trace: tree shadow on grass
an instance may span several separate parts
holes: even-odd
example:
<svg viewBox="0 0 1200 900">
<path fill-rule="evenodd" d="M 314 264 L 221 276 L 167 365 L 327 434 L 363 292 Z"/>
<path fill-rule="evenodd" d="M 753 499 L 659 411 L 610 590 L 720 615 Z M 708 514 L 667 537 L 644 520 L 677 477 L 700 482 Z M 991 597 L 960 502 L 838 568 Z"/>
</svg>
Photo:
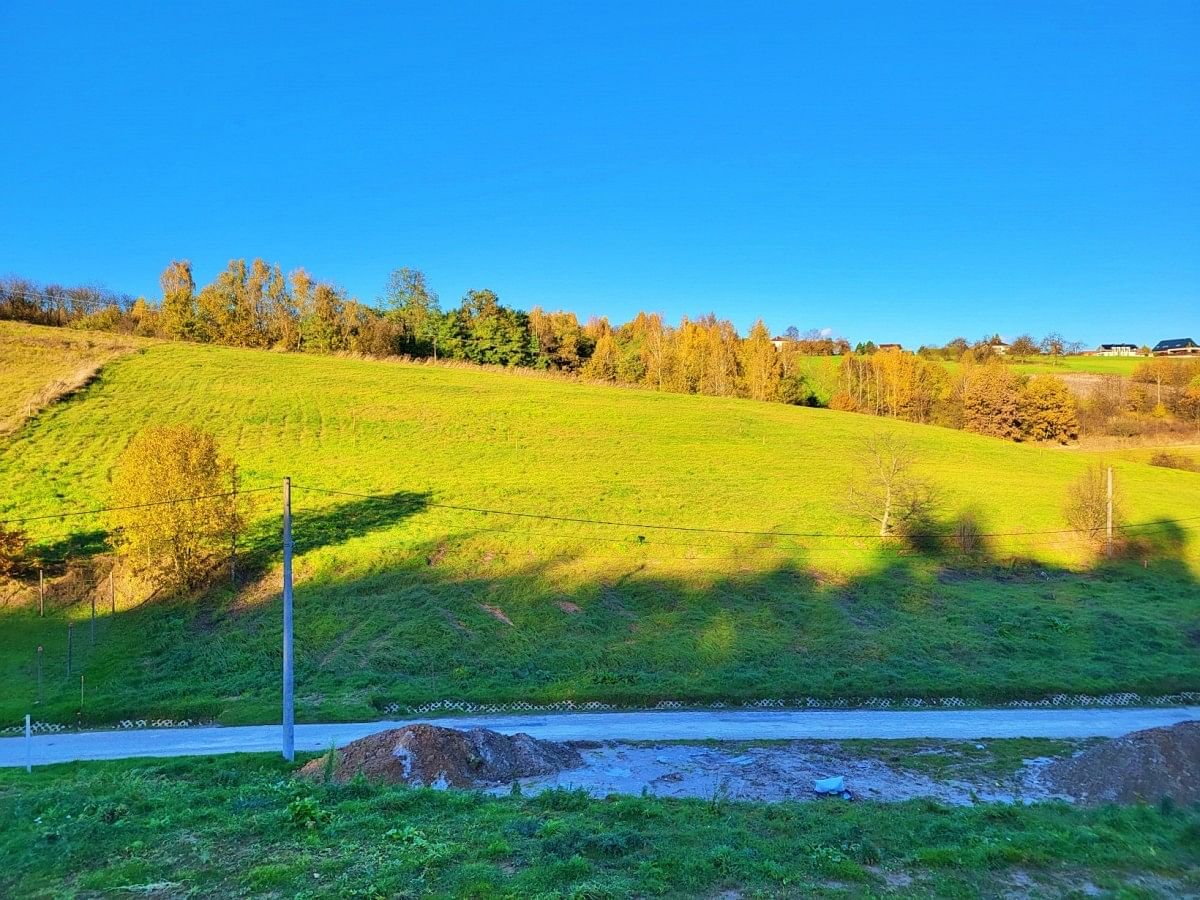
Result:
<svg viewBox="0 0 1200 900">
<path fill-rule="evenodd" d="M 728 551 L 718 564 L 670 562 L 688 541 L 597 546 L 528 536 L 528 544 L 483 529 L 451 531 L 423 542 L 366 574 L 298 583 L 295 615 L 298 718 L 310 721 L 378 717 L 436 701 L 557 703 L 597 701 L 624 706 L 648 706 L 670 699 L 687 703 L 830 700 L 966 698 L 988 702 L 1053 695 L 1135 691 L 1145 696 L 1200 689 L 1200 610 L 1187 530 L 1166 522 L 1141 528 L 1121 545 L 1140 554 L 1071 568 L 980 549 L 963 554 L 948 541 L 922 553 L 898 543 L 878 549 L 854 575 L 837 577 L 818 548 L 756 565 L 750 547 Z M 272 721 L 278 713 L 280 610 L 278 595 L 268 595 L 243 611 L 195 625 L 197 604 L 187 599 L 118 614 L 95 662 L 88 658 L 89 721 L 101 723 L 126 715 L 204 715 L 228 721 Z M 296 512 L 297 550 L 334 545 L 392 525 L 421 510 L 424 496 L 404 494 Z M 278 532 L 266 522 L 254 539 L 264 562 L 278 558 Z M 58 679 L 47 711 L 72 708 L 80 686 Z M 958 520 L 949 518 L 933 531 L 952 534 Z M 12 684 L 30 681 L 23 669 Z"/>
<path fill-rule="evenodd" d="M 328 546 L 335 546 L 376 531 L 390 528 L 423 511 L 429 503 L 429 493 L 401 491 L 386 495 L 367 497 L 308 510 L 293 501 L 292 529 L 294 554 L 298 556 Z M 248 567 L 259 571 L 282 556 L 282 511 L 278 517 L 258 517 L 250 529 L 241 539 Z"/>
</svg>

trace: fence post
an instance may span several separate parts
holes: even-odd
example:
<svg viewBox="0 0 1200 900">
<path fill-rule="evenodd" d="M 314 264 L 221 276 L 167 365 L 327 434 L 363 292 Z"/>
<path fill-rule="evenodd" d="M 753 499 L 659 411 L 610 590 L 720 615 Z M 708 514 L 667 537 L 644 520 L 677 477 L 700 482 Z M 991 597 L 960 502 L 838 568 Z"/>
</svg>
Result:
<svg viewBox="0 0 1200 900">
<path fill-rule="evenodd" d="M 44 579 L 43 570 L 39 567 L 39 615 L 40 617 L 44 616 Z"/>
<path fill-rule="evenodd" d="M 291 493 L 290 478 L 283 478 L 283 667 L 282 756 L 290 762 L 294 760 L 294 699 L 292 554 Z"/>
<path fill-rule="evenodd" d="M 26 752 L 26 769 L 27 773 L 31 773 L 32 769 L 32 754 L 31 731 L 31 718 L 29 714 L 25 715 L 25 734 Z"/>
</svg>

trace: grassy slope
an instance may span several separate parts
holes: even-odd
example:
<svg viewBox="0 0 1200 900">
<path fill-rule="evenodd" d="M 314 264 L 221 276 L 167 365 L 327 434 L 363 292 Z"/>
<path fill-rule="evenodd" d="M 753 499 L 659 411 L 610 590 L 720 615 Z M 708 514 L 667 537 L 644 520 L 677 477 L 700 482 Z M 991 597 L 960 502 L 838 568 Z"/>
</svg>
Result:
<svg viewBox="0 0 1200 900">
<path fill-rule="evenodd" d="M 129 336 L 51 328 L 38 328 L 0 320 L 0 360 L 3 364 L 3 376 L 0 380 L 0 434 L 19 423 L 31 403 L 37 406 L 46 386 L 56 381 L 67 382 L 78 372 L 135 347 L 149 345 L 150 341 Z"/>
<path fill-rule="evenodd" d="M 286 764 L 277 758 L 239 756 L 194 760 L 93 763 L 0 773 L 0 855 L 0 894 L 16 897 L 129 894 L 221 896 L 516 897 L 742 896 L 800 897 L 833 895 L 992 896 L 1006 893 L 1059 896 L 1095 888 L 1125 896 L 1182 896 L 1200 890 L 1200 812 L 1156 807 L 1075 809 L 1059 804 L 946 808 L 934 803 L 786 803 L 777 805 L 624 797 L 594 800 L 557 791 L 535 798 L 495 797 L 354 783 L 341 787 L 290 781 Z"/>
<path fill-rule="evenodd" d="M 946 519 L 971 509 L 994 531 L 1061 529 L 1062 492 L 1090 460 L 1084 456 L 837 412 L 590 386 L 522 375 L 162 344 L 114 363 L 81 397 L 51 409 L 0 449 L 0 508 L 36 513 L 108 501 L 107 472 L 130 435 L 149 422 L 190 421 L 216 431 L 252 483 L 291 474 L 297 486 L 299 696 L 303 718 L 364 716 L 386 701 L 606 699 L 632 703 L 667 698 L 911 695 L 1029 696 L 1055 691 L 1167 691 L 1200 686 L 1200 611 L 1195 602 L 1198 552 L 1187 531 L 1160 529 L 1167 559 L 1088 572 L 1070 535 L 998 539 L 995 556 L 1035 556 L 1044 568 L 1003 575 L 942 574 L 934 561 L 883 554 L 872 539 L 760 539 L 534 521 L 424 507 L 425 500 L 580 517 L 753 529 L 861 532 L 840 510 L 858 442 L 878 428 L 896 429 L 917 447 L 924 473 L 941 488 Z M 74 662 L 88 673 L 86 718 L 105 722 L 123 714 L 218 715 L 225 720 L 269 720 L 276 711 L 278 600 L 273 588 L 148 606 L 103 617 L 97 647 L 77 639 Z M 44 621 L 19 608 L 2 614 L 0 714 L 11 720 L 37 699 L 33 647 L 45 646 L 42 717 L 63 719 L 78 707 L 78 684 L 64 678 L 64 619 L 85 617 L 85 607 L 62 610 L 60 596 Z M 1200 478 L 1118 459 L 1118 474 L 1133 520 L 1196 515 Z M 73 518 L 36 524 L 35 536 L 56 548 L 99 532 L 104 523 Z M 305 492 L 306 483 L 356 491 L 406 492 L 401 504 Z M 264 495 L 256 541 L 265 555 L 275 548 L 273 495 Z M 514 624 L 504 624 L 482 606 L 500 608 Z"/>
</svg>

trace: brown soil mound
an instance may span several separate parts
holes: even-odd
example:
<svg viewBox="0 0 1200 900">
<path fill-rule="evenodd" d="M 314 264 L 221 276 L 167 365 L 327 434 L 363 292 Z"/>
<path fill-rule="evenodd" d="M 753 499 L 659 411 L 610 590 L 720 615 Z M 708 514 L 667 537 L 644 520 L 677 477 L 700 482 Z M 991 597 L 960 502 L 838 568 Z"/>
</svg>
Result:
<svg viewBox="0 0 1200 900">
<path fill-rule="evenodd" d="M 1055 790 L 1089 804 L 1108 803 L 1157 802 L 1166 796 L 1183 805 L 1200 802 L 1200 721 L 1189 721 L 1170 726 L 1134 732 L 1084 751 L 1074 757 L 1056 762 L 1047 767 L 1045 775 Z"/>
<path fill-rule="evenodd" d="M 507 736 L 487 729 L 477 728 L 466 731 L 423 724 L 416 724 L 375 734 L 353 742 L 338 751 L 332 780 L 343 783 L 361 772 L 368 778 L 394 783 L 442 786 L 469 787 L 507 783 L 523 777 L 549 774 L 583 765 L 583 760 L 577 751 L 565 745 L 533 738 L 523 733 Z M 309 761 L 301 770 L 301 775 L 319 778 L 325 773 L 326 756 Z"/>
</svg>

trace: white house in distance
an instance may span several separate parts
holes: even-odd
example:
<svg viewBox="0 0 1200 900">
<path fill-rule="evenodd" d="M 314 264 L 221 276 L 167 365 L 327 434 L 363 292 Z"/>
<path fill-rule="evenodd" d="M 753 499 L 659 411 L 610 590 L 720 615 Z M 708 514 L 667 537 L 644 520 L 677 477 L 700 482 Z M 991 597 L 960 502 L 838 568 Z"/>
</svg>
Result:
<svg viewBox="0 0 1200 900">
<path fill-rule="evenodd" d="M 1134 356 L 1138 355 L 1138 348 L 1136 345 L 1127 343 L 1102 343 L 1094 350 L 1087 355 L 1111 357 L 1124 356 Z"/>
</svg>

